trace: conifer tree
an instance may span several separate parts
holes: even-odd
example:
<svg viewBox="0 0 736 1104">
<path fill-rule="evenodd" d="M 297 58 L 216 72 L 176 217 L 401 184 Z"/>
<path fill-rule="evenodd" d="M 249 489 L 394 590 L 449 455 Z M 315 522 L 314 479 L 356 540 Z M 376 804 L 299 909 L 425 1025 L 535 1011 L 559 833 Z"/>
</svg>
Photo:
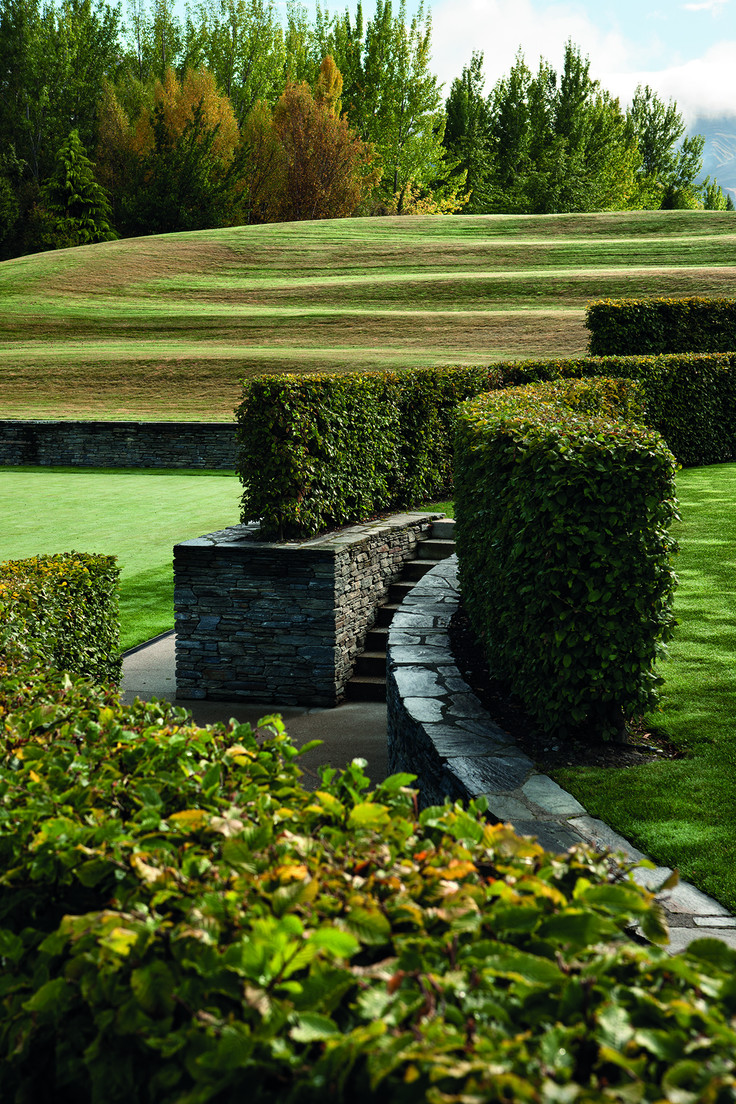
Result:
<svg viewBox="0 0 736 1104">
<path fill-rule="evenodd" d="M 111 208 L 105 190 L 95 179 L 93 164 L 86 154 L 77 131 L 73 130 L 58 151 L 53 174 L 42 190 L 43 203 L 39 216 L 43 225 L 41 245 L 54 248 L 113 240 L 118 237 L 110 223 Z"/>
</svg>

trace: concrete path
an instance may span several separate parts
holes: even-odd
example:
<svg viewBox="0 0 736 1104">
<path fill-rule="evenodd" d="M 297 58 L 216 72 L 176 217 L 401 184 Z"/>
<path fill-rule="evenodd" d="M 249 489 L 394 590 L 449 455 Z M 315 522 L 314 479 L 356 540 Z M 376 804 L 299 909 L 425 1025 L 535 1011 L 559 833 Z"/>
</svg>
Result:
<svg viewBox="0 0 736 1104">
<path fill-rule="evenodd" d="M 124 703 L 131 703 L 135 700 L 165 699 L 190 710 L 196 722 L 203 725 L 232 719 L 253 724 L 263 717 L 276 713 L 281 715 L 288 732 L 297 747 L 317 738 L 323 741 L 320 747 L 306 753 L 298 762 L 305 774 L 303 782 L 311 790 L 319 785 L 318 766 L 326 764 L 342 768 L 358 757 L 368 760 L 366 772 L 374 785 L 383 780 L 388 774 L 385 703 L 359 702 L 344 703 L 335 708 L 317 708 L 194 700 L 176 700 L 175 661 L 175 637 L 173 631 L 145 644 L 125 655 L 121 696 Z"/>
</svg>

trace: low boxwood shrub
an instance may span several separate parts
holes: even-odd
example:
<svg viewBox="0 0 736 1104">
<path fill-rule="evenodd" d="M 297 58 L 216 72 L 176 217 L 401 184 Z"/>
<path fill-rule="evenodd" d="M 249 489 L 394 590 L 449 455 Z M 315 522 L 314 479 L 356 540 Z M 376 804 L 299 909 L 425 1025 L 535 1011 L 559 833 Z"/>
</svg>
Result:
<svg viewBox="0 0 736 1104">
<path fill-rule="evenodd" d="M 0 563 L 0 633 L 5 640 L 12 640 L 45 657 L 47 662 L 59 668 L 95 680 L 117 682 L 120 676 L 118 591 L 119 571 L 114 556 L 69 552 Z"/>
<path fill-rule="evenodd" d="M 586 326 L 590 332 L 589 351 L 594 355 L 642 355 L 668 353 L 727 352 L 736 350 L 736 300 L 723 298 L 681 297 L 682 298 L 606 299 L 589 303 L 586 309 Z"/>
<path fill-rule="evenodd" d="M 122 707 L 114 694 L 6 655 L 0 662 L 0 702 L 5 722 L 0 758 L 0 1075 L 4 1101 L 23 1104 L 189 1104 L 369 1102 L 530 1101 L 731 1100 L 736 1093 L 736 954 L 719 941 L 699 941 L 675 959 L 628 936 L 633 924 L 659 943 L 667 938 L 652 895 L 629 880 L 618 863 L 581 847 L 556 857 L 484 818 L 482 803 L 428 808 L 418 815 L 409 775 L 396 775 L 370 792 L 359 759 L 342 774 L 326 768 L 314 793 L 301 786 L 296 751 L 277 717 L 249 725 L 196 727 L 184 711 L 161 702 Z"/>
<path fill-rule="evenodd" d="M 641 391 L 634 381 L 600 379 L 530 385 L 487 394 L 462 406 L 457 421 L 455 510 L 461 586 L 464 605 L 487 654 L 492 672 L 509 683 L 533 718 L 548 732 L 563 736 L 588 725 L 605 738 L 617 734 L 626 717 L 652 707 L 660 681 L 653 668 L 673 627 L 672 596 L 675 580 L 670 561 L 675 546 L 667 530 L 676 513 L 674 486 L 676 461 L 658 433 L 639 424 Z"/>
</svg>

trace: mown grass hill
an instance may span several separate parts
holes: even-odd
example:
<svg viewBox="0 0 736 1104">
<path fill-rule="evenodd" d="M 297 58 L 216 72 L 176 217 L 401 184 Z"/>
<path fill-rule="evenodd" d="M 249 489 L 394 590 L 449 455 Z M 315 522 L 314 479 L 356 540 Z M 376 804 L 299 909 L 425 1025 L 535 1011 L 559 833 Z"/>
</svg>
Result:
<svg viewBox="0 0 736 1104">
<path fill-rule="evenodd" d="M 126 240 L 17 258 L 0 264 L 0 407 L 6 417 L 65 417 L 228 420 L 240 396 L 240 378 L 263 371 L 359 370 L 583 354 L 586 350 L 585 303 L 594 298 L 650 295 L 736 295 L 736 215 L 727 212 L 646 211 L 625 213 L 536 216 L 465 216 L 356 219 L 243 227 Z"/>
</svg>

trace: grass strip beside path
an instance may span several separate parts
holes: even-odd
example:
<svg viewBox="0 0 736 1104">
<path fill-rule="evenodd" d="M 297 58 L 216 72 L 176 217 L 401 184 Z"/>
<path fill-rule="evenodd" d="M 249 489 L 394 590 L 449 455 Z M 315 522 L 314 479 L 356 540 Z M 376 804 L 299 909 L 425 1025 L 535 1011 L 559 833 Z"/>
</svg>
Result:
<svg viewBox="0 0 736 1104">
<path fill-rule="evenodd" d="M 674 529 L 681 546 L 675 565 L 680 582 L 674 601 L 679 624 L 670 647 L 671 658 L 659 668 L 665 680 L 660 710 L 646 718 L 648 724 L 664 731 L 685 753 L 685 758 L 620 769 L 582 768 L 555 771 L 555 779 L 581 801 L 591 815 L 599 817 L 662 865 L 678 868 L 682 876 L 736 912 L 736 463 L 683 470 L 676 477 L 682 520 Z"/>
<path fill-rule="evenodd" d="M 0 541 L 0 561 L 30 557 L 38 554 L 71 551 L 104 553 L 117 556 L 121 572 L 121 647 L 125 650 L 173 627 L 173 544 L 238 523 L 241 486 L 234 473 L 147 469 L 21 468 L 0 468 L 0 510 L 4 521 Z"/>
</svg>

